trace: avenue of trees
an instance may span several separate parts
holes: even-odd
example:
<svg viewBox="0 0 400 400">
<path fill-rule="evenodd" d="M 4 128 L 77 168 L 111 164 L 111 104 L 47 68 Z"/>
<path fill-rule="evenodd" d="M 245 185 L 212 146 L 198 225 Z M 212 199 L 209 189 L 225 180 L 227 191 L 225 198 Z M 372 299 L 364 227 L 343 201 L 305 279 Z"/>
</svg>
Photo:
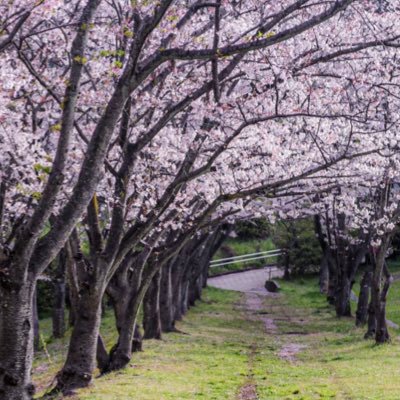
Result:
<svg viewBox="0 0 400 400">
<path fill-rule="evenodd" d="M 399 92 L 400 1 L 368 0 L 286 0 L 282 1 L 198 0 L 0 0 L 0 399 L 27 400 L 34 396 L 31 374 L 37 324 L 37 283 L 49 279 L 54 287 L 53 336 L 65 334 L 65 302 L 68 297 L 72 329 L 67 357 L 55 380 L 54 391 L 67 394 L 90 383 L 96 366 L 104 373 L 124 368 L 141 345 L 143 325 L 145 338 L 160 338 L 163 332 L 174 332 L 175 324 L 200 297 L 207 280 L 209 262 L 236 221 L 263 217 L 272 223 L 312 216 L 322 252 L 321 287 L 340 316 L 350 315 L 350 293 L 360 263 L 369 256 L 371 268 L 365 272 L 356 323 L 368 323 L 367 335 L 380 344 L 389 340 L 385 316 L 386 297 L 392 277 L 384 261 L 400 221 Z M 114 310 L 118 339 L 110 350 L 104 346 L 100 330 L 103 303 L 108 302 Z M 142 306 L 143 322 L 137 319 Z"/>
</svg>

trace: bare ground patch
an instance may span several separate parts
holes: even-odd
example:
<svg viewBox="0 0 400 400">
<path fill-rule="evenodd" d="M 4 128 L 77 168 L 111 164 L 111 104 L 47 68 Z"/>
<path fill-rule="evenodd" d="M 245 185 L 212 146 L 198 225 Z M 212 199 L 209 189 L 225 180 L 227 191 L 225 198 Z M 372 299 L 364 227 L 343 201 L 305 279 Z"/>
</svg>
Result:
<svg viewBox="0 0 400 400">
<path fill-rule="evenodd" d="M 245 309 L 248 313 L 248 318 L 252 320 L 259 320 L 263 322 L 266 334 L 273 335 L 279 335 L 283 340 L 279 340 L 281 348 L 277 354 L 282 359 L 291 362 L 295 362 L 297 354 L 307 347 L 306 345 L 297 343 L 292 340 L 298 336 L 302 336 L 308 333 L 301 330 L 301 326 L 307 323 L 306 319 L 298 315 L 293 315 L 289 314 L 284 304 L 279 304 L 279 294 L 266 293 L 265 295 L 253 292 L 247 292 L 245 295 Z M 280 332 L 277 323 L 284 322 L 293 324 L 293 330 L 286 332 Z M 270 297 L 274 297 L 274 301 L 271 301 Z M 266 297 L 268 297 L 266 302 Z"/>
<path fill-rule="evenodd" d="M 253 383 L 248 383 L 241 387 L 238 395 L 237 400 L 257 400 L 258 398 L 255 384 Z"/>
<path fill-rule="evenodd" d="M 271 312 L 266 312 L 260 313 L 260 311 L 265 309 L 264 298 L 267 296 L 279 297 L 275 294 L 265 294 L 264 296 L 260 294 L 252 292 L 248 292 L 245 296 L 246 300 L 245 303 L 246 307 L 246 311 L 250 311 L 248 317 L 252 320 L 261 320 L 264 324 L 265 330 L 267 334 L 273 334 L 277 333 L 278 329 L 275 323 L 273 318 L 270 317 L 273 315 Z"/>
<path fill-rule="evenodd" d="M 282 346 L 282 347 L 278 354 L 281 359 L 292 362 L 296 361 L 296 355 L 308 346 L 296 343 L 287 343 Z"/>
</svg>

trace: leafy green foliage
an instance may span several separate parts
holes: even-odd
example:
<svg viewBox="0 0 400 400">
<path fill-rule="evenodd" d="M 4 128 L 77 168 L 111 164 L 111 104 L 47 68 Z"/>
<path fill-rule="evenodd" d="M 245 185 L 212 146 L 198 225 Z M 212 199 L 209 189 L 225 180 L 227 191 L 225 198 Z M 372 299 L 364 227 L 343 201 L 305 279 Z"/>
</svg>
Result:
<svg viewBox="0 0 400 400">
<path fill-rule="evenodd" d="M 313 219 L 302 219 L 293 221 L 278 221 L 274 226 L 272 237 L 277 248 L 282 248 L 287 249 L 292 275 L 299 275 L 310 274 L 318 272 L 322 255 L 320 245 L 315 235 Z M 279 263 L 283 265 L 286 262 L 285 257 L 279 257 Z"/>
<path fill-rule="evenodd" d="M 243 221 L 238 222 L 235 226 L 235 231 L 239 239 L 243 240 L 256 239 L 265 239 L 269 237 L 271 232 L 271 225 L 266 219 L 258 218 L 260 219 L 255 219 Z"/>
</svg>

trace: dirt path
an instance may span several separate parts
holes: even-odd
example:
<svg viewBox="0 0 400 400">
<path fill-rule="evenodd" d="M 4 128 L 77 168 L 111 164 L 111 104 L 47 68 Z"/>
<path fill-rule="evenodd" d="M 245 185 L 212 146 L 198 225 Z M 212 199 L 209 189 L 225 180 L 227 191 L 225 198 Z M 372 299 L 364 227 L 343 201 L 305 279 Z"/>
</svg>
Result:
<svg viewBox="0 0 400 400">
<path fill-rule="evenodd" d="M 278 300 L 281 294 L 268 292 L 264 287 L 265 281 L 270 278 L 281 277 L 283 271 L 276 269 L 270 271 L 268 267 L 261 270 L 246 271 L 241 273 L 236 273 L 208 279 L 208 285 L 215 287 L 228 290 L 242 291 L 245 295 L 244 310 L 250 320 L 261 320 L 264 324 L 266 335 L 282 336 L 278 329 L 277 322 L 283 322 L 293 324 L 293 330 L 288 332 L 285 336 L 290 336 L 290 338 L 280 338 L 280 348 L 278 355 L 283 359 L 292 362 L 296 361 L 296 355 L 306 347 L 295 342 L 296 336 L 303 333 L 299 329 L 305 319 L 300 316 L 289 315 L 282 300 Z M 267 297 L 269 301 L 265 301 Z"/>
<path fill-rule="evenodd" d="M 209 279 L 208 285 L 222 289 L 240 291 L 244 293 L 244 300 L 241 309 L 245 312 L 248 319 L 254 321 L 262 321 L 264 325 L 265 334 L 272 336 L 279 349 L 276 354 L 283 360 L 291 363 L 296 362 L 296 355 L 307 347 L 306 346 L 296 342 L 296 337 L 301 334 L 298 327 L 303 321 L 302 317 L 289 315 L 279 293 L 270 293 L 264 287 L 265 281 L 270 278 L 270 272 L 266 270 L 256 270 L 226 275 Z M 254 343 L 250 345 L 249 354 L 249 369 L 246 381 L 239 391 L 237 396 L 237 400 L 258 400 L 257 389 L 253 376 L 253 363 L 256 356 L 262 349 L 257 348 L 257 344 Z M 277 323 L 283 321 L 286 323 L 293 324 L 293 330 L 286 333 L 280 332 Z M 283 276 L 281 271 L 273 271 L 271 278 Z"/>
</svg>

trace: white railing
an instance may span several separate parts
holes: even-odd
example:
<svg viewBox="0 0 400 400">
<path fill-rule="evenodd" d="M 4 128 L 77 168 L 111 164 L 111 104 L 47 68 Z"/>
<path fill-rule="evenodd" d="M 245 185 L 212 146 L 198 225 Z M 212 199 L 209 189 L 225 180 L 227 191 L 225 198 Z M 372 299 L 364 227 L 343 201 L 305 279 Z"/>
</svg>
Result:
<svg viewBox="0 0 400 400">
<path fill-rule="evenodd" d="M 282 249 L 277 249 L 273 250 L 267 251 L 262 252 L 254 253 L 238 256 L 225 258 L 214 260 L 210 262 L 210 268 L 228 265 L 236 263 L 247 263 L 247 262 L 261 259 L 265 259 L 275 257 L 282 255 L 285 251 Z"/>
</svg>

